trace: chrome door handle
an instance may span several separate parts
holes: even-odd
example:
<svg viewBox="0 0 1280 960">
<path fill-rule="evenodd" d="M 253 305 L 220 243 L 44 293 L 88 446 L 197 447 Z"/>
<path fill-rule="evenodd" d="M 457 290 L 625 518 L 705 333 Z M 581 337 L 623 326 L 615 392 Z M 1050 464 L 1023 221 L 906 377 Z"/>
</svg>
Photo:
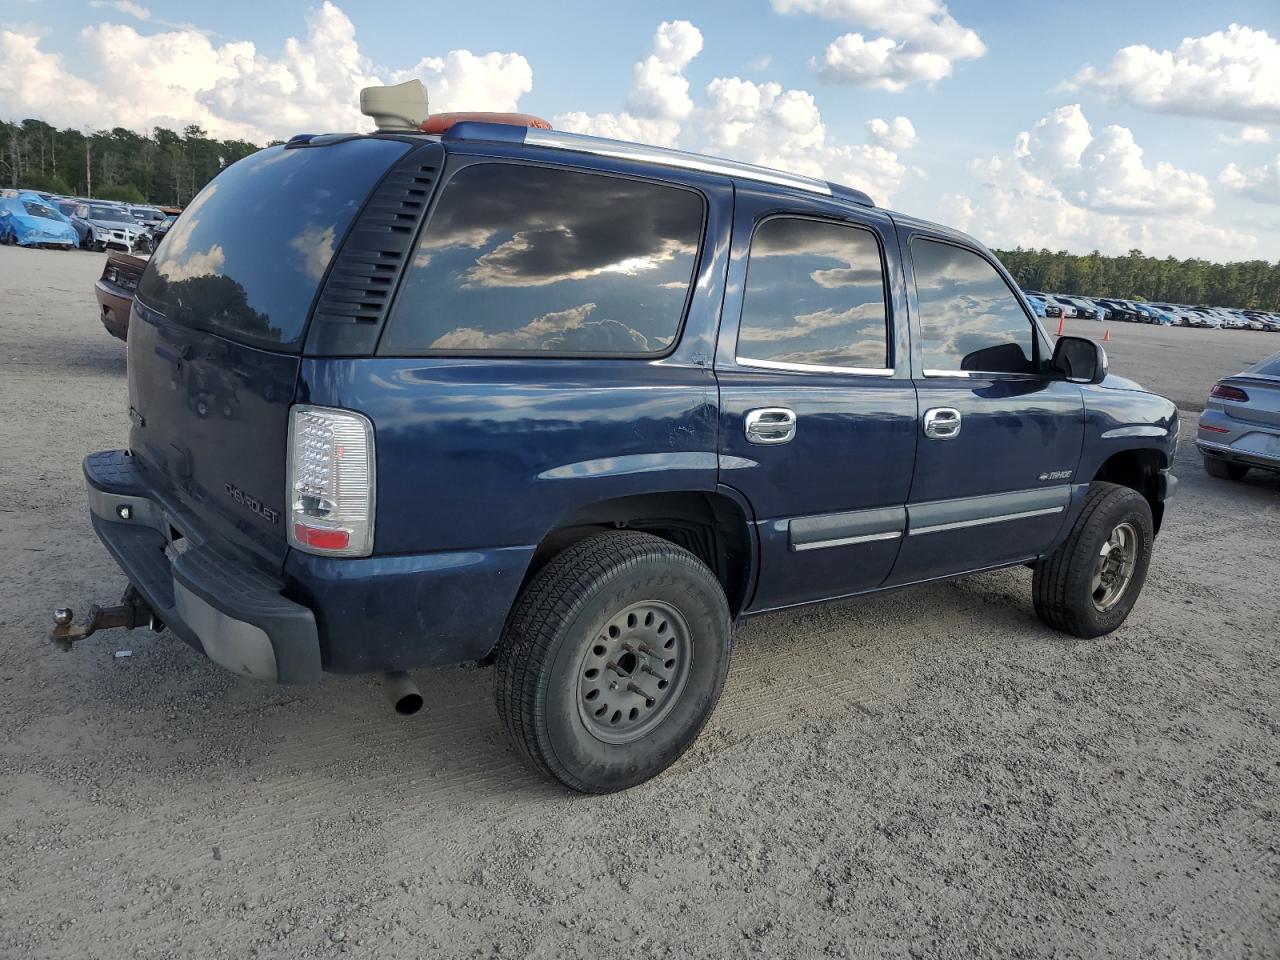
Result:
<svg viewBox="0 0 1280 960">
<path fill-rule="evenodd" d="M 772 445 L 786 443 L 794 438 L 796 431 L 796 415 L 792 409 L 777 407 L 779 408 L 762 408 L 749 411 L 746 415 L 744 427 L 747 440 L 753 444 Z"/>
<path fill-rule="evenodd" d="M 924 432 L 927 438 L 943 440 L 953 439 L 960 434 L 962 423 L 961 413 L 953 408 L 941 407 L 927 410 L 924 417 Z"/>
</svg>

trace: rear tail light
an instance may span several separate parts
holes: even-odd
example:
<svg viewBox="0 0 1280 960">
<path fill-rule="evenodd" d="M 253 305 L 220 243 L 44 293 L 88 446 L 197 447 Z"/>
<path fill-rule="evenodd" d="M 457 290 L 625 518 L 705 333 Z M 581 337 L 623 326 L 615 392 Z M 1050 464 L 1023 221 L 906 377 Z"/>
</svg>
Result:
<svg viewBox="0 0 1280 960">
<path fill-rule="evenodd" d="M 1218 383 L 1211 389 L 1210 396 L 1221 399 L 1230 400 L 1240 402 L 1246 402 L 1250 399 L 1246 391 L 1237 387 Z"/>
<path fill-rule="evenodd" d="M 296 404 L 291 410 L 289 435 L 288 494 L 290 509 L 288 537 L 291 546 L 309 553 L 332 556 L 369 556 L 373 550 L 375 490 L 375 457 L 373 427 L 367 418 L 352 411 Z"/>
</svg>

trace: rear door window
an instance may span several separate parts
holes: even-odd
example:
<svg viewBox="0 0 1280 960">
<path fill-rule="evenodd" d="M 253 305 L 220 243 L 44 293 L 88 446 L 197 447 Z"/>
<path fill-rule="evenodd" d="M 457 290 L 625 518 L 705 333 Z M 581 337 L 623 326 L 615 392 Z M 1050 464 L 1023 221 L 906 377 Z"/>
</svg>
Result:
<svg viewBox="0 0 1280 960">
<path fill-rule="evenodd" d="M 623 177 L 531 165 L 493 162 L 468 165 L 450 177 L 433 211 L 405 276 L 378 352 L 385 354 L 531 354 L 577 356 L 649 356 L 669 352 L 678 335 L 698 257 L 705 214 L 703 196 L 689 189 Z"/>
<path fill-rule="evenodd" d="M 750 250 L 744 302 L 736 356 L 741 363 L 801 365 L 881 372 L 890 366 L 883 262 L 879 245 L 872 231 L 847 225 L 797 217 L 774 217 L 761 224 L 754 234 Z"/>
<path fill-rule="evenodd" d="M 339 243 L 377 180 L 409 147 L 405 142 L 372 138 L 357 138 L 315 147 L 265 149 L 231 165 L 202 190 L 180 216 L 152 256 L 137 291 L 138 298 L 176 323 L 209 331 L 249 344 L 296 352 L 300 347 L 313 299 Z"/>
</svg>

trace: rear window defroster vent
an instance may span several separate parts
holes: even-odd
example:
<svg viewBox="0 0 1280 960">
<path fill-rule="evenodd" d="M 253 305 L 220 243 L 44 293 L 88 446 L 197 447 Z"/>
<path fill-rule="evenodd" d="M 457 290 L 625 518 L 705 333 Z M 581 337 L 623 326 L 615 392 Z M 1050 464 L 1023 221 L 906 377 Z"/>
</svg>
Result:
<svg viewBox="0 0 1280 960">
<path fill-rule="evenodd" d="M 317 303 L 309 332 L 306 353 L 314 355 L 365 355 L 374 351 L 390 299 L 412 249 L 412 245 L 427 208 L 444 153 L 437 145 L 428 145 L 412 151 L 387 174 L 369 198 L 333 262 Z"/>
</svg>

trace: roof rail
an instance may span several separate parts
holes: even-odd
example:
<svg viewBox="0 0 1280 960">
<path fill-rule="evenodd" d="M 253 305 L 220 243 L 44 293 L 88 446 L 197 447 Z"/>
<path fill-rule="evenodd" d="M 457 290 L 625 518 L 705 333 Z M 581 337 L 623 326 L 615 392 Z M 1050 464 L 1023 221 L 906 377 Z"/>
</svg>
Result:
<svg viewBox="0 0 1280 960">
<path fill-rule="evenodd" d="M 494 141 L 578 152 L 718 174 L 777 185 L 815 194 L 849 200 L 864 206 L 875 207 L 871 198 L 864 192 L 825 181 L 727 159 L 678 150 L 561 131 L 522 127 L 493 123 L 467 121 L 455 123 L 442 135 L 444 141 Z"/>
</svg>

